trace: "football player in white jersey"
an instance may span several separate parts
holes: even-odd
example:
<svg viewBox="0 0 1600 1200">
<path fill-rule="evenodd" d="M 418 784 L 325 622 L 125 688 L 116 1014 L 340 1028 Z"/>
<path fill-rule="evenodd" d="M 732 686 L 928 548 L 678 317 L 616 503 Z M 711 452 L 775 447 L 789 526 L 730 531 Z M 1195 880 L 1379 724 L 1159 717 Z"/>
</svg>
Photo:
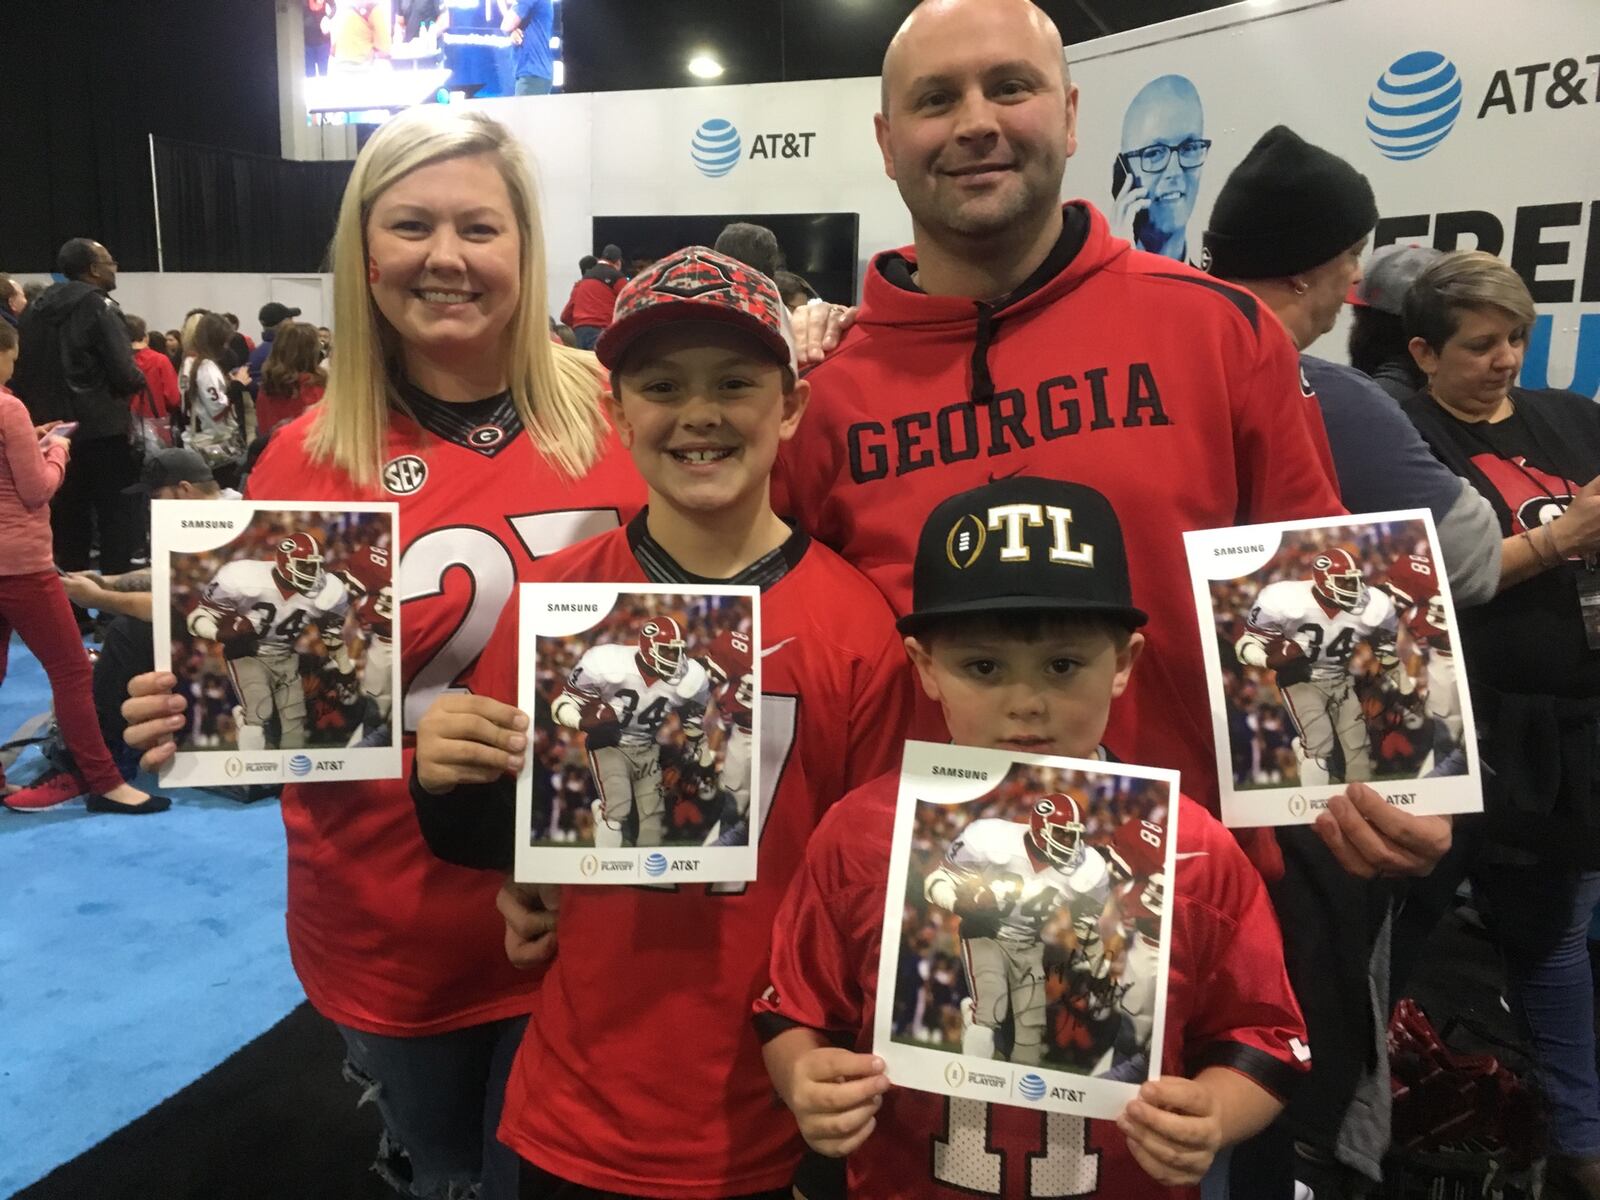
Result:
<svg viewBox="0 0 1600 1200">
<path fill-rule="evenodd" d="M 1382 590 L 1368 586 L 1352 555 L 1340 547 L 1319 552 L 1312 562 L 1312 579 L 1278 581 L 1261 588 L 1247 618 L 1247 630 L 1234 647 L 1241 662 L 1275 671 L 1279 690 L 1298 734 L 1293 743 L 1301 785 L 1327 784 L 1335 774 L 1332 761 L 1335 744 L 1343 749 L 1342 782 L 1364 781 L 1373 777 L 1369 735 L 1351 674 L 1351 661 L 1361 643 L 1369 644 L 1378 662 L 1404 695 L 1414 687 L 1397 654 L 1398 613 L 1392 599 Z"/>
<path fill-rule="evenodd" d="M 707 767 L 712 756 L 704 738 L 704 718 L 712 683 L 704 666 L 689 657 L 681 627 L 671 616 L 655 616 L 641 624 L 636 645 L 604 644 L 586 650 L 551 707 L 556 723 L 584 732 L 600 800 L 595 801 L 595 846 L 661 846 L 666 833 L 666 808 L 661 786 L 660 733 L 668 718 L 676 715 L 687 738 L 686 760 Z"/>
<path fill-rule="evenodd" d="M 962 1006 L 964 1021 L 962 1053 L 990 1059 L 996 1055 L 996 1036 L 1009 1014 L 1012 1021 L 1011 1063 L 1038 1065 L 1042 1056 L 1047 1002 L 1043 942 L 1044 926 L 1061 907 L 1069 909 L 1080 950 L 1092 961 L 1100 956 L 1098 921 L 1110 891 L 1106 863 L 1083 842 L 1085 828 L 1079 803 L 1066 794 L 1052 793 L 1035 801 L 1028 823 L 989 818 L 974 820 L 950 846 L 944 862 L 923 883 L 926 900 L 961 917 L 961 940 L 970 1000 Z"/>
<path fill-rule="evenodd" d="M 240 751 L 299 748 L 306 742 L 306 707 L 295 646 L 309 625 L 315 627 L 341 672 L 354 669 L 342 636 L 349 605 L 347 586 L 326 572 L 321 548 L 311 533 L 299 532 L 279 538 L 273 560 L 242 560 L 226 564 L 218 570 L 186 622 L 190 634 L 220 643 L 240 704 L 234 709 Z M 267 726 L 276 714 L 280 733 L 274 746 L 268 747 Z"/>
</svg>

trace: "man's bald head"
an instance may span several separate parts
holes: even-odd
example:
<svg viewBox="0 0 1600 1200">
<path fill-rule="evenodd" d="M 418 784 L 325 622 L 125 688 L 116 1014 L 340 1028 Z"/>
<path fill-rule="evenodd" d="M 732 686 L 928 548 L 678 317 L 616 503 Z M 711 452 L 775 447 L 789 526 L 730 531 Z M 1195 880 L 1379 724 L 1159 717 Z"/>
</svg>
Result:
<svg viewBox="0 0 1600 1200">
<path fill-rule="evenodd" d="M 1203 137 L 1203 107 L 1199 93 L 1188 77 L 1170 73 L 1150 81 L 1134 96 L 1125 113 L 1122 132 L 1122 147 L 1125 153 L 1156 141 L 1173 140 L 1180 142 L 1186 137 Z"/>
<path fill-rule="evenodd" d="M 991 20 L 1023 21 L 1033 44 L 1018 49 L 1036 50 L 1058 65 L 1063 90 L 1070 86 L 1070 73 L 1059 29 L 1048 15 L 1031 0 L 921 0 L 908 16 L 892 39 L 885 53 L 881 74 L 880 113 L 888 116 L 893 86 L 914 78 L 919 56 L 918 51 L 927 39 L 949 26 L 981 15 Z"/>
</svg>

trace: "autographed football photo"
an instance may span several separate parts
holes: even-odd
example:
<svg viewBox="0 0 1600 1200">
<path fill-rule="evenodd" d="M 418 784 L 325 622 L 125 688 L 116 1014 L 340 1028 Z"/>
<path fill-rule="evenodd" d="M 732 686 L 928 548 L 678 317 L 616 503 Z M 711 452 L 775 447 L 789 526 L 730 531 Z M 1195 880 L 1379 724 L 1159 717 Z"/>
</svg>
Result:
<svg viewBox="0 0 1600 1200">
<path fill-rule="evenodd" d="M 520 594 L 519 705 L 533 717 L 533 747 L 518 783 L 517 878 L 536 882 L 630 883 L 683 881 L 731 882 L 755 879 L 761 796 L 760 728 L 759 593 L 753 588 L 576 584 L 523 584 Z"/>
<path fill-rule="evenodd" d="M 170 601 L 154 606 L 156 665 L 177 675 L 179 693 L 188 698 L 189 723 L 177 734 L 178 754 L 162 775 L 173 786 L 247 785 L 287 780 L 392 778 L 401 775 L 400 737 L 391 715 L 399 684 L 399 614 L 394 592 L 397 505 L 383 504 L 306 508 L 274 502 L 156 500 L 152 506 L 153 593 Z"/>
</svg>

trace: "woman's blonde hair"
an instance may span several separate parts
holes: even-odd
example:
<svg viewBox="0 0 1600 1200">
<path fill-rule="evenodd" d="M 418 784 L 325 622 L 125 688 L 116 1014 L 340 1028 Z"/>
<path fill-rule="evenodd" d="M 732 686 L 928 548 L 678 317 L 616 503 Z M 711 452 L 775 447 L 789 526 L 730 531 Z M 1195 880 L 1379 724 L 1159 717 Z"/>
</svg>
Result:
<svg viewBox="0 0 1600 1200">
<path fill-rule="evenodd" d="M 1496 256 L 1483 251 L 1459 251 L 1443 255 L 1423 269 L 1406 293 L 1401 316 L 1406 337 L 1420 337 L 1438 353 L 1459 329 L 1464 311 L 1491 308 L 1505 313 L 1520 324 L 1531 328 L 1538 314 L 1528 288 L 1517 272 Z"/>
<path fill-rule="evenodd" d="M 507 374 L 512 400 L 528 432 L 543 455 L 569 477 L 582 476 L 598 458 L 607 429 L 598 401 L 602 376 L 593 354 L 553 344 L 549 335 L 545 256 L 538 202 L 523 150 L 503 126 L 480 112 L 442 106 L 412 108 L 382 125 L 361 152 L 343 196 L 333 243 L 334 315 L 340 343 L 331 358 L 327 392 L 307 443 L 313 460 L 333 463 L 361 485 L 373 482 L 381 469 L 390 407 L 407 408 L 397 385 L 402 371 L 399 335 L 379 311 L 368 288 L 367 220 L 378 197 L 409 172 L 445 160 L 479 154 L 490 154 L 507 188 L 520 235 L 520 298 L 506 332 Z"/>
<path fill-rule="evenodd" d="M 192 356 L 196 353 L 195 348 L 195 335 L 202 318 L 208 314 L 204 311 L 197 311 L 188 315 L 184 321 L 180 335 L 181 348 L 185 356 Z"/>
</svg>

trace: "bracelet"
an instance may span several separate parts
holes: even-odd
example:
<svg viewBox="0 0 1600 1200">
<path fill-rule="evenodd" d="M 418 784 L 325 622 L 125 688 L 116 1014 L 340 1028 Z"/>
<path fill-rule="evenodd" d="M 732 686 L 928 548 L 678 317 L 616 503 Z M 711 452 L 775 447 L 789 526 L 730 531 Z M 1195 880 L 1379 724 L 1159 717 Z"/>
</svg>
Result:
<svg viewBox="0 0 1600 1200">
<path fill-rule="evenodd" d="M 1559 556 L 1555 562 L 1547 558 L 1539 543 L 1534 539 L 1532 530 L 1524 529 L 1521 533 L 1521 537 L 1525 540 L 1533 553 L 1541 569 L 1549 569 L 1559 564 Z"/>
<path fill-rule="evenodd" d="M 1565 556 L 1561 550 L 1555 536 L 1554 528 L 1555 520 L 1543 525 L 1547 533 L 1548 542 L 1558 564 L 1564 560 Z"/>
</svg>

